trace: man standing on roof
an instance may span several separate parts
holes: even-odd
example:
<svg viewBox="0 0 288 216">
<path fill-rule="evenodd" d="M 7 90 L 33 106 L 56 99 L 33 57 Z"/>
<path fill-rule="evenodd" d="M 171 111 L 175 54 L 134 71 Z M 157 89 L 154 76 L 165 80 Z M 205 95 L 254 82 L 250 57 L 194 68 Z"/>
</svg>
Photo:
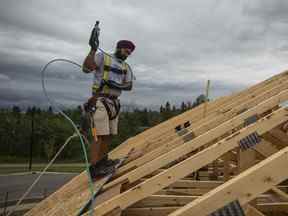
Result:
<svg viewBox="0 0 288 216">
<path fill-rule="evenodd" d="M 86 104 L 89 108 L 90 112 L 92 106 L 92 122 L 96 134 L 90 149 L 90 162 L 91 164 L 89 169 L 92 179 L 111 172 L 107 167 L 112 167 L 119 161 L 108 159 L 107 154 L 111 143 L 112 135 L 117 135 L 118 127 L 118 119 L 120 108 L 120 104 L 119 97 L 122 91 L 130 91 L 132 88 L 133 74 L 131 68 L 125 61 L 130 54 L 134 51 L 135 47 L 132 41 L 124 40 L 118 40 L 114 54 L 109 54 L 101 52 L 97 53 L 98 43 L 95 47 L 93 43 L 91 43 L 91 37 L 89 42 L 91 49 L 84 61 L 83 66 L 83 72 L 88 73 L 94 73 L 94 82 L 92 88 L 92 96 Z"/>
</svg>

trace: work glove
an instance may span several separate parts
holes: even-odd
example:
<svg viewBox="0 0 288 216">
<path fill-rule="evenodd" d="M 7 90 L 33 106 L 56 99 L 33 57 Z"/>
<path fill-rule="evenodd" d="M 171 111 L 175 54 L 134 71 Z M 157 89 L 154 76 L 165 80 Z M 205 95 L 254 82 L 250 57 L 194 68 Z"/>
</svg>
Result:
<svg viewBox="0 0 288 216">
<path fill-rule="evenodd" d="M 91 33 L 89 41 L 89 46 L 90 44 L 91 49 L 97 51 L 97 50 L 99 46 L 99 33 L 100 35 L 99 21 L 96 21 L 96 23 Z"/>
</svg>

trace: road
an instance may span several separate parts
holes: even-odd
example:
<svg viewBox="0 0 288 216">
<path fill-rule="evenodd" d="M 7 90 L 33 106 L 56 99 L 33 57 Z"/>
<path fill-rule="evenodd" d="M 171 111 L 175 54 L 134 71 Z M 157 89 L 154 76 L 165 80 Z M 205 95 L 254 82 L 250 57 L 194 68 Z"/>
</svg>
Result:
<svg viewBox="0 0 288 216">
<path fill-rule="evenodd" d="M 15 200 L 19 199 L 34 181 L 38 177 L 39 173 L 24 173 L 22 174 L 0 175 L 0 203 L 3 202 L 8 191 L 8 200 Z M 47 173 L 42 176 L 40 180 L 34 187 L 27 197 L 27 198 L 36 197 L 47 196 L 55 191 L 75 176 L 78 174 L 72 173 Z"/>
</svg>

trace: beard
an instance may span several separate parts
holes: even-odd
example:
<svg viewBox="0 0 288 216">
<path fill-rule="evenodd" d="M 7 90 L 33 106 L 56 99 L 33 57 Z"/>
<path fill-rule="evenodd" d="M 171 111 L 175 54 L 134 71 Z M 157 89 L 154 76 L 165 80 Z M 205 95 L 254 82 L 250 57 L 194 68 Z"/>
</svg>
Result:
<svg viewBox="0 0 288 216">
<path fill-rule="evenodd" d="M 124 61 L 128 58 L 126 57 L 128 56 L 122 55 L 120 50 L 118 50 L 115 52 L 115 56 L 119 59 L 123 61 Z"/>
</svg>

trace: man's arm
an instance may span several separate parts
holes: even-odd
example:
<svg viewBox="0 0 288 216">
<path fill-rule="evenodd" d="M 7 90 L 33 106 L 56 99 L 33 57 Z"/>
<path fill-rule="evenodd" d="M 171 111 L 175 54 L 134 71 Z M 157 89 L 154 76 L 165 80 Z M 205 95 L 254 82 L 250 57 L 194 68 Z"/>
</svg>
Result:
<svg viewBox="0 0 288 216">
<path fill-rule="evenodd" d="M 127 91 L 131 91 L 132 89 L 132 85 L 133 87 L 132 83 L 133 85 L 132 81 L 127 81 L 129 82 L 125 82 L 123 85 L 122 90 Z"/>
<path fill-rule="evenodd" d="M 95 56 L 96 50 L 91 49 L 89 53 L 85 59 L 82 65 L 82 71 L 85 73 L 89 73 L 97 69 L 97 66 L 95 62 Z"/>
<path fill-rule="evenodd" d="M 131 68 L 127 63 L 127 72 L 124 78 L 122 86 L 122 90 L 127 91 L 131 91 L 133 86 L 133 73 Z"/>
</svg>

